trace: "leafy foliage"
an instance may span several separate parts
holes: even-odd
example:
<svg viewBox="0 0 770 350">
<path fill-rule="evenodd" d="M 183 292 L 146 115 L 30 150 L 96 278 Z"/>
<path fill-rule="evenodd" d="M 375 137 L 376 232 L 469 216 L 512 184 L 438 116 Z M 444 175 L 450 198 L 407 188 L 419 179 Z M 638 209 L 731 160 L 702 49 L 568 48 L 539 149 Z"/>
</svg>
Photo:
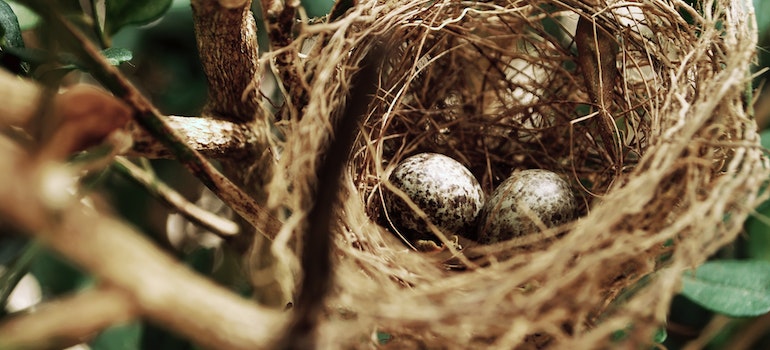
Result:
<svg viewBox="0 0 770 350">
<path fill-rule="evenodd" d="M 301 3 L 310 17 L 318 17 L 325 16 L 331 9 L 334 4 L 335 0 L 302 0 Z"/>
<path fill-rule="evenodd" d="M 104 32 L 110 36 L 125 26 L 133 24 L 145 24 L 158 19 L 168 10 L 173 1 L 171 0 L 98 0 L 93 2 L 96 9 L 104 8 L 105 16 L 101 18 L 104 28 Z"/>
<path fill-rule="evenodd" d="M 729 316 L 740 317 L 758 316 L 770 311 L 770 262 L 755 260 L 740 261 L 728 260 L 706 262 L 693 273 L 684 274 L 682 294 L 706 308 Z"/>
<path fill-rule="evenodd" d="M 19 47 L 23 47 L 24 45 L 17 16 L 6 2 L 0 0 L 0 34 L 2 38 L 0 41 L 0 45 L 4 46 Z"/>
<path fill-rule="evenodd" d="M 0 0 L 0 65 L 14 73 L 26 73 L 28 66 L 15 56 L 7 54 L 7 48 L 23 48 L 24 44 L 18 19 L 12 8 L 4 1 Z"/>
</svg>

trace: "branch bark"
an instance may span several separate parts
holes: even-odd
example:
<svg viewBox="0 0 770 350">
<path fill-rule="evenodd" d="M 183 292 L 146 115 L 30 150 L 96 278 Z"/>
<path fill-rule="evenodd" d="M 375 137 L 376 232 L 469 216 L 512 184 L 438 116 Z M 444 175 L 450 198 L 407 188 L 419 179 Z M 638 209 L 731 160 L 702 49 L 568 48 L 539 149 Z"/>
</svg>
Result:
<svg viewBox="0 0 770 350">
<path fill-rule="evenodd" d="M 294 66 L 294 51 L 290 50 L 285 52 L 279 53 L 275 56 L 274 63 L 277 77 L 285 94 L 285 103 L 276 115 L 278 119 L 292 119 L 299 120 L 302 116 L 302 110 L 307 103 L 308 96 L 304 85 L 301 81 L 302 77 Z M 277 51 L 292 44 L 296 13 L 296 7 L 288 1 L 278 0 L 262 0 L 261 6 L 267 29 L 272 51 Z"/>
<path fill-rule="evenodd" d="M 238 234 L 240 229 L 236 223 L 230 220 L 223 218 L 201 208 L 189 201 L 180 194 L 158 179 L 154 175 L 147 172 L 138 166 L 123 157 L 117 157 L 113 165 L 114 168 L 123 173 L 130 179 L 135 181 L 145 188 L 151 195 L 167 204 L 187 219 L 221 237 L 227 239 Z"/>
<path fill-rule="evenodd" d="M 251 1 L 231 1 L 224 3 L 211 0 L 191 0 L 197 42 L 202 64 L 209 83 L 209 100 L 205 108 L 206 112 L 216 117 L 246 122 L 255 120 L 259 110 L 259 75 L 258 52 L 256 23 L 250 10 Z"/>
<path fill-rule="evenodd" d="M 186 142 L 187 146 L 199 152 L 207 158 L 241 158 L 252 153 L 255 148 L 261 147 L 264 136 L 259 133 L 262 131 L 243 123 L 205 117 L 169 116 L 164 118 L 167 124 L 179 133 L 181 138 Z M 132 156 L 138 156 L 150 158 L 174 158 L 173 153 L 142 128 L 132 122 L 128 128 L 132 136 L 133 148 L 125 155 Z"/>
<path fill-rule="evenodd" d="M 265 136 L 261 134 L 261 130 L 246 124 L 218 119 L 188 116 L 168 116 L 163 118 L 169 126 L 177 132 L 190 148 L 199 152 L 208 158 L 243 157 L 262 145 Z M 30 80 L 16 76 L 0 68 L 0 124 L 10 125 L 25 128 L 40 111 L 48 95 L 42 86 Z M 126 155 L 151 158 L 172 158 L 175 154 L 135 122 L 130 122 L 126 128 L 130 132 L 133 142 L 133 147 Z M 100 115 L 100 119 L 112 119 L 113 115 Z"/>
</svg>

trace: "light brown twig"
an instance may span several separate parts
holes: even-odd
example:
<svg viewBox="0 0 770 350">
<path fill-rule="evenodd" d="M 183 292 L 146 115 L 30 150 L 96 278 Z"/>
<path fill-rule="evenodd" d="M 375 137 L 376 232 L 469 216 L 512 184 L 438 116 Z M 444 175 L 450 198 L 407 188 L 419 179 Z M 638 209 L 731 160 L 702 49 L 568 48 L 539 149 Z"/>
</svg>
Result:
<svg viewBox="0 0 770 350">
<path fill-rule="evenodd" d="M 197 274 L 160 249 L 128 225 L 86 206 L 73 198 L 51 202 L 49 194 L 40 190 L 42 184 L 50 184 L 60 172 L 48 171 L 56 166 L 40 166 L 29 162 L 25 154 L 4 137 L 0 141 L 0 205 L 0 211 L 5 221 L 34 234 L 43 242 L 101 280 L 126 292 L 136 303 L 142 315 L 208 348 L 247 349 L 262 348 L 268 345 L 284 320 L 279 314 L 256 305 Z"/>
<path fill-rule="evenodd" d="M 133 300 L 123 291 L 114 288 L 100 287 L 46 303 L 35 307 L 34 311 L 24 313 L 12 316 L 9 320 L 0 325 L 0 349 L 43 348 L 65 348 L 86 341 L 96 333 L 110 326 L 130 320 L 138 316 L 138 310 Z M 73 322 L 73 310 L 77 310 L 77 322 Z"/>
</svg>

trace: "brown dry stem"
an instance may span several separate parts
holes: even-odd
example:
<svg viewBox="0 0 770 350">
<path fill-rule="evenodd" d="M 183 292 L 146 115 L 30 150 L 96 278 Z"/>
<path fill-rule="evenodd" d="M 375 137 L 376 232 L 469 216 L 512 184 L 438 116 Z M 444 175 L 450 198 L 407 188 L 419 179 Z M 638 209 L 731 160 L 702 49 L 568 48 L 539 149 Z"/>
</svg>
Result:
<svg viewBox="0 0 770 350">
<path fill-rule="evenodd" d="M 0 323 L 0 349 L 24 349 L 67 348 L 88 340 L 98 332 L 114 325 L 129 321 L 138 316 L 138 311 L 134 302 L 129 295 L 120 289 L 105 287 L 100 287 L 36 306 L 34 311 L 11 316 L 10 320 Z M 78 322 L 73 322 L 73 310 L 77 310 Z"/>
<path fill-rule="evenodd" d="M 578 54 L 576 60 L 584 78 L 584 82 L 592 103 L 598 106 L 598 115 L 594 117 L 593 124 L 601 140 L 605 150 L 613 162 L 622 163 L 622 147 L 619 143 L 620 135 L 618 135 L 614 117 L 610 109 L 617 77 L 616 57 L 619 49 L 614 37 L 586 17 L 581 17 L 578 21 L 574 39 L 577 47 Z"/>
</svg>

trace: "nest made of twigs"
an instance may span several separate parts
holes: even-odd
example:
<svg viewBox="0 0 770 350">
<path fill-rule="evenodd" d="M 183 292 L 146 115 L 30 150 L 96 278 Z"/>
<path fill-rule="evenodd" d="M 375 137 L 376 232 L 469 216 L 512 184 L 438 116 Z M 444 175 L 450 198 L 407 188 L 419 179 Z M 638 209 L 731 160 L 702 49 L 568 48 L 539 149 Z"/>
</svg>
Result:
<svg viewBox="0 0 770 350">
<path fill-rule="evenodd" d="M 319 334 L 324 344 L 405 346 L 435 348 L 462 348 L 471 346 L 593 348 L 609 344 L 613 331 L 627 329 L 631 341 L 650 344 L 652 331 L 663 322 L 682 271 L 697 265 L 739 233 L 743 221 L 758 201 L 757 190 L 768 174 L 767 160 L 761 151 L 746 92 L 754 46 L 753 14 L 741 4 L 720 0 L 693 9 L 683 3 L 658 0 L 588 4 L 578 1 L 521 1 L 362 1 L 335 22 L 303 26 L 296 41 L 281 51 L 297 53 L 287 69 L 302 77 L 291 94 L 307 96 L 307 105 L 285 113 L 281 127 L 287 136 L 269 203 L 287 207 L 291 213 L 273 251 L 288 265 L 297 265 L 293 247 L 285 245 L 306 210 L 318 151 L 328 142 L 330 126 L 343 109 L 356 64 L 376 45 L 390 47 L 379 75 L 378 90 L 352 151 L 335 240 L 335 284 Z M 389 169 L 406 156 L 427 151 L 445 154 L 468 166 L 488 194 L 515 169 L 539 168 L 555 171 L 571 181 L 581 201 L 581 217 L 571 224 L 530 237 L 489 246 L 464 242 L 430 254 L 413 250 L 389 230 L 380 200 Z M 621 147 L 614 152 L 594 121 L 601 117 L 577 60 L 574 30 L 576 18 L 585 17 L 597 30 L 611 33 L 619 52 L 613 57 L 619 78 L 613 81 L 604 105 L 615 121 L 613 134 Z M 542 234 L 552 238 L 546 246 L 536 244 Z"/>
</svg>

